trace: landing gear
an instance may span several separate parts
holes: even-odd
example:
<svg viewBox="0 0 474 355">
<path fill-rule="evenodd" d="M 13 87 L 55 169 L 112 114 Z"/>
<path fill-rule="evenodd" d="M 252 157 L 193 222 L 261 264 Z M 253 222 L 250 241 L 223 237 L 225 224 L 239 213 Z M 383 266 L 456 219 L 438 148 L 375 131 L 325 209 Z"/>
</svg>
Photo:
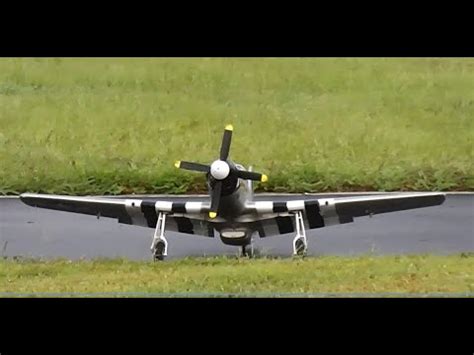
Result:
<svg viewBox="0 0 474 355">
<path fill-rule="evenodd" d="M 301 239 L 297 239 L 294 243 L 294 255 L 300 256 L 304 256 L 306 253 L 306 247 L 303 240 L 300 238 Z"/>
<path fill-rule="evenodd" d="M 160 212 L 158 216 L 158 219 L 153 238 L 151 248 L 153 255 L 153 261 L 162 261 L 167 254 L 167 249 L 168 243 L 164 235 L 166 219 L 166 213 Z"/>
<path fill-rule="evenodd" d="M 246 245 L 242 245 L 241 254 L 243 257 L 247 257 L 251 258 L 254 257 L 255 253 L 254 252 L 254 247 L 252 243 Z"/>
<path fill-rule="evenodd" d="M 153 251 L 153 257 L 154 261 L 163 261 L 166 254 L 165 255 L 166 244 L 162 241 L 161 240 L 157 242 L 155 247 Z"/>
<path fill-rule="evenodd" d="M 304 222 L 301 211 L 297 211 L 295 214 L 296 229 L 297 231 L 296 235 L 293 241 L 293 255 L 296 256 L 302 256 L 306 255 L 307 251 L 307 240 L 305 231 Z"/>
</svg>

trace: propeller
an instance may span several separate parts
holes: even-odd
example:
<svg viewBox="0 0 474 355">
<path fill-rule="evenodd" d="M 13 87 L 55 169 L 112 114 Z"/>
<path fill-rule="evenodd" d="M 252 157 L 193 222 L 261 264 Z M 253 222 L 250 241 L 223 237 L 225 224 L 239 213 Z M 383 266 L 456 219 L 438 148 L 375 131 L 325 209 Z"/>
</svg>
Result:
<svg viewBox="0 0 474 355">
<path fill-rule="evenodd" d="M 266 175 L 251 171 L 238 170 L 233 163 L 228 160 L 232 138 L 233 126 L 229 124 L 225 128 L 221 145 L 219 159 L 214 161 L 211 165 L 184 161 L 177 161 L 174 165 L 178 168 L 193 171 L 204 172 L 210 175 L 213 181 L 211 188 L 211 204 L 209 212 L 209 217 L 214 219 L 217 215 L 219 204 L 223 191 L 223 186 L 226 182 L 236 178 L 265 182 L 269 179 Z"/>
</svg>

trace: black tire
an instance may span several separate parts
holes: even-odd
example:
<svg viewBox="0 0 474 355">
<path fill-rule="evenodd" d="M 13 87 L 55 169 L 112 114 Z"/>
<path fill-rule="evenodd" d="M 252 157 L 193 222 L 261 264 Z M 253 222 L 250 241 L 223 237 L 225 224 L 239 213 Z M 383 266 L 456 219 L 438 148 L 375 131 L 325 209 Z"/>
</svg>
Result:
<svg viewBox="0 0 474 355">
<path fill-rule="evenodd" d="M 153 258 L 155 262 L 158 261 L 162 261 L 164 260 L 164 256 L 162 255 L 155 255 Z"/>
<path fill-rule="evenodd" d="M 160 241 L 156 244 L 153 256 L 154 261 L 162 261 L 164 260 L 164 256 L 163 254 L 165 247 L 165 246 L 164 242 Z"/>
<path fill-rule="evenodd" d="M 301 239 L 297 239 L 295 243 L 296 253 L 296 255 L 300 256 L 304 256 L 306 253 L 304 241 Z"/>
</svg>

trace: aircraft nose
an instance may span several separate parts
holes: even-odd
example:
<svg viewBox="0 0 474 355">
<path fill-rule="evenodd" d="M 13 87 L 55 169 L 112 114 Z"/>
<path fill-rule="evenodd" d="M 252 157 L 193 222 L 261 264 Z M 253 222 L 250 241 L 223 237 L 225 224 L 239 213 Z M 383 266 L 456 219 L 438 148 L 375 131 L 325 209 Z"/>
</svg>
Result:
<svg viewBox="0 0 474 355">
<path fill-rule="evenodd" d="M 222 180 L 226 178 L 229 174 L 230 172 L 230 168 L 226 161 L 219 160 L 215 160 L 211 165 L 210 172 L 213 177 L 218 180 Z"/>
</svg>

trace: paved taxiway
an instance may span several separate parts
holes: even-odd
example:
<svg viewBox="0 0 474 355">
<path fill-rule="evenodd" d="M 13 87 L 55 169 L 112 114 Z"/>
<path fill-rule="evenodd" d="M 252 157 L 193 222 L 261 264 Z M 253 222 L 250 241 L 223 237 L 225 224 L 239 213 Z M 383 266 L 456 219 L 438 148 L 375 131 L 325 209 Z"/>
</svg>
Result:
<svg viewBox="0 0 474 355">
<path fill-rule="evenodd" d="M 354 255 L 366 253 L 383 254 L 398 254 L 425 253 L 448 254 L 463 252 L 474 252 L 474 195 L 470 194 L 448 195 L 444 205 L 408 211 L 404 211 L 369 217 L 356 218 L 353 223 L 307 231 L 309 246 L 309 255 Z M 102 257 L 125 257 L 133 259 L 151 259 L 149 248 L 153 229 L 118 224 L 116 220 L 29 207 L 16 198 L 2 198 L 0 202 L 0 253 L 6 256 L 63 257 L 72 259 Z M 210 238 L 167 232 L 169 258 L 209 255 L 237 255 L 239 248 L 225 245 L 217 238 Z M 255 246 L 261 254 L 272 256 L 291 256 L 293 234 L 287 234 L 261 239 L 255 236 Z M 289 199 L 301 199 L 302 195 L 292 195 Z M 259 198 L 263 200 L 272 196 Z"/>
</svg>

